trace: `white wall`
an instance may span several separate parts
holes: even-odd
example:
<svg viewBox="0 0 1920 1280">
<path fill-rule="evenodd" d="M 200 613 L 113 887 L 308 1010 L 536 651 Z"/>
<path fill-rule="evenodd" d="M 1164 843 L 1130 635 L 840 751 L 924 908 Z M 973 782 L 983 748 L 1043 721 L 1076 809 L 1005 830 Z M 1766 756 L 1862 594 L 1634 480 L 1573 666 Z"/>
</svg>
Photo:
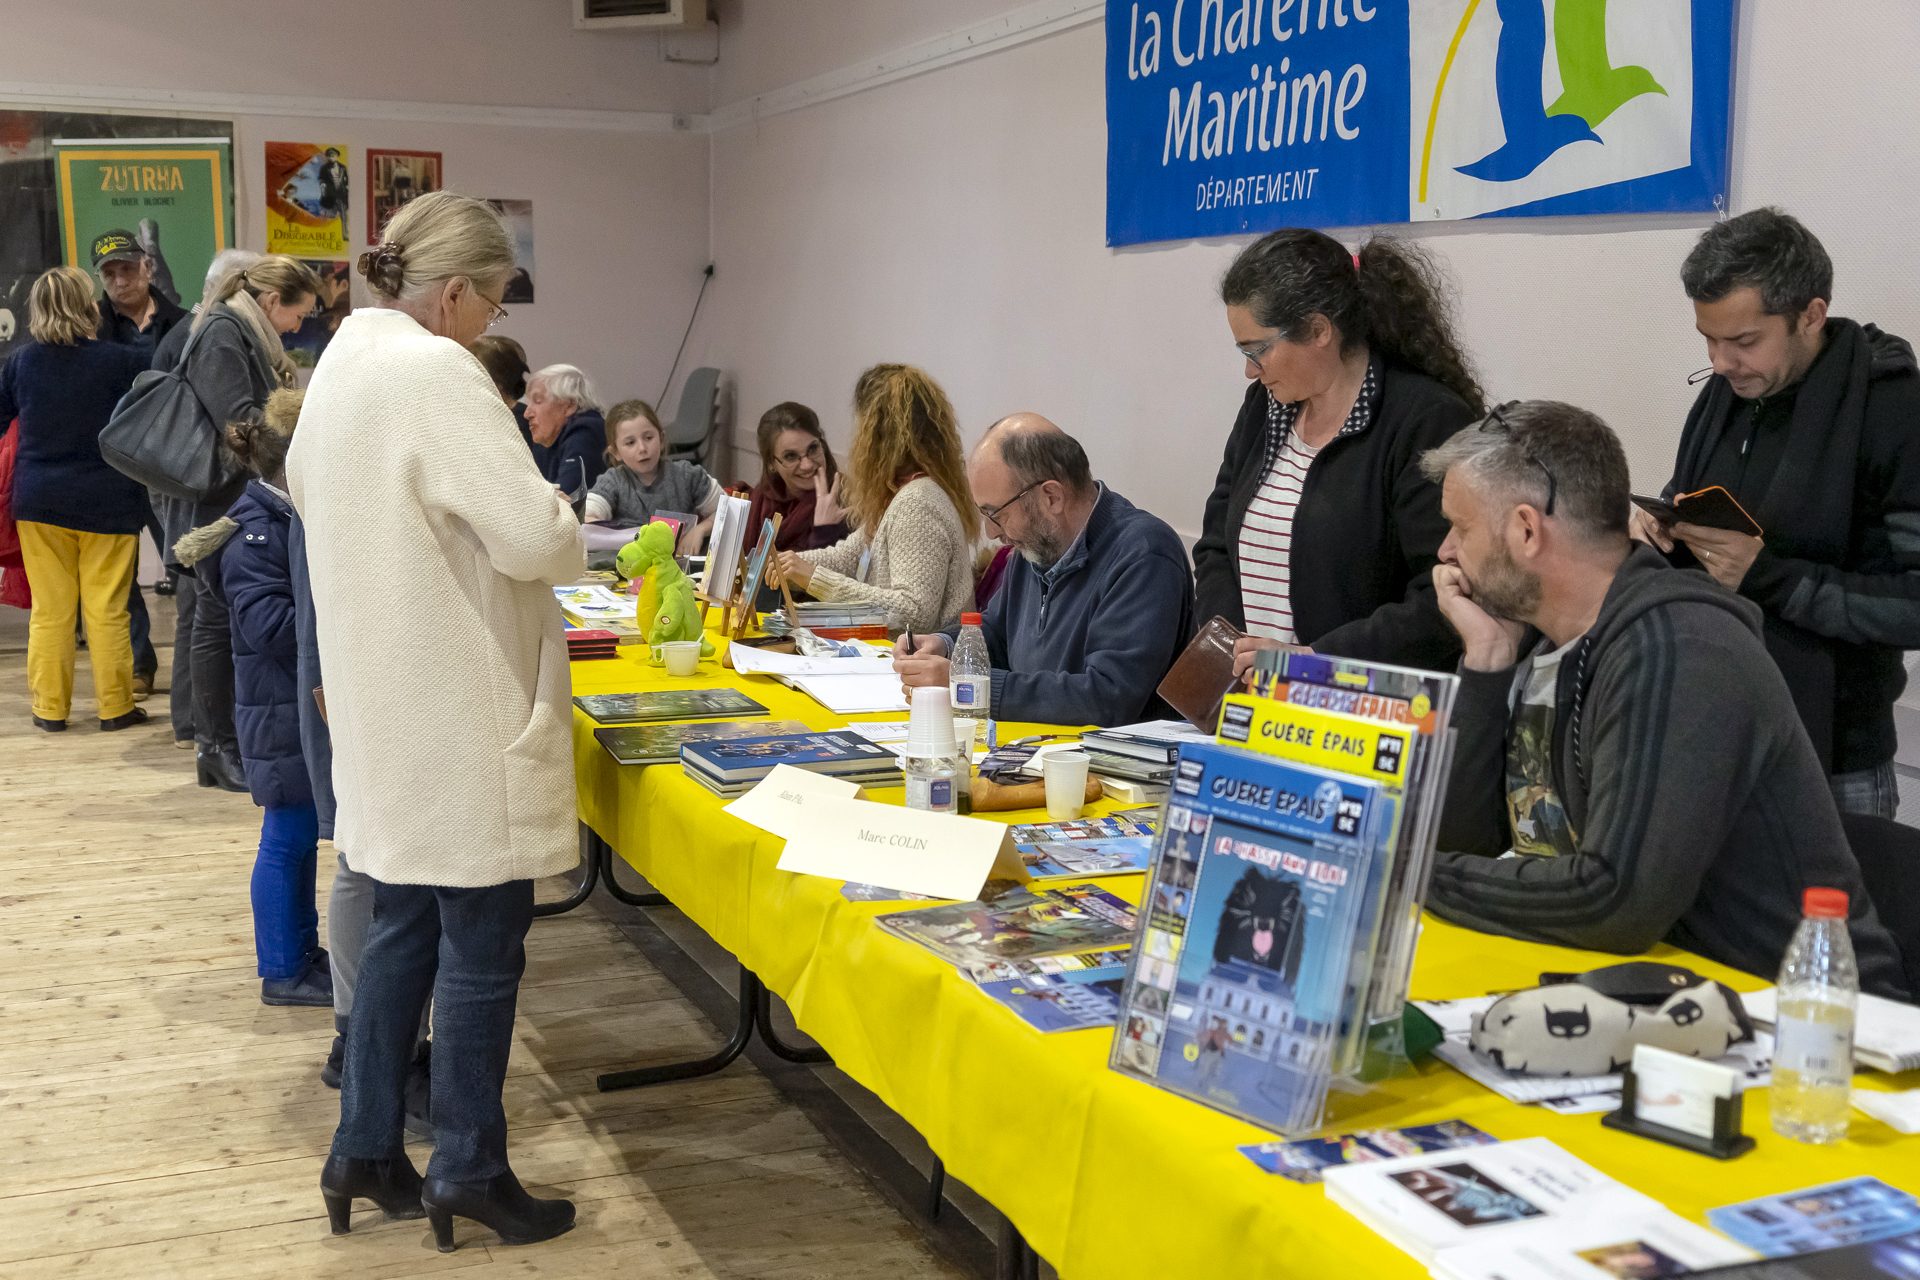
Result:
<svg viewBox="0 0 1920 1280">
<path fill-rule="evenodd" d="M 523 343 L 534 365 L 571 362 L 586 370 L 609 400 L 658 397 L 708 261 L 708 145 L 699 133 L 536 127 L 488 122 L 488 116 L 523 122 L 541 119 L 541 108 L 700 112 L 707 106 L 709 69 L 665 64 L 654 34 L 575 32 L 567 0 L 336 0 L 312 12 L 234 0 L 145 0 L 137 6 L 98 0 L 8 5 L 0 45 L 0 88 L 34 84 L 177 91 L 183 95 L 248 94 L 324 100 L 319 112 L 296 116 L 225 110 L 235 127 L 236 221 L 240 245 L 264 250 L 264 144 L 268 141 L 345 142 L 351 149 L 350 259 L 366 249 L 366 148 L 442 151 L 446 186 L 476 196 L 534 201 L 536 303 L 515 305 L 499 330 Z M 330 117 L 323 103 L 367 100 L 467 104 L 470 123 L 425 123 Z M 128 105 L 125 113 L 166 115 L 166 109 Z M 356 275 L 355 302 L 366 297 Z"/>
<path fill-rule="evenodd" d="M 1213 285 L 1247 237 L 1110 250 L 1104 247 L 1103 28 L 1096 24 L 712 136 L 713 295 L 695 338 L 704 362 L 727 368 L 737 383 L 736 442 L 744 475 L 757 474 L 750 431 L 761 410 L 785 398 L 812 404 L 844 445 L 854 376 L 877 359 L 921 363 L 947 386 L 969 440 L 1000 414 L 1026 408 L 1047 414 L 1086 443 L 1099 475 L 1192 537 L 1244 385 Z M 1684 377 L 1707 361 L 1676 279 L 1680 263 L 1706 218 L 1511 219 L 1418 228 L 1457 280 L 1463 336 L 1494 398 L 1553 396 L 1598 410 L 1625 439 L 1638 485 L 1664 483 L 1691 394 Z M 1817 230 L 1837 262 L 1836 311 L 1919 337 L 1909 244 L 1920 105 L 1904 90 L 1920 52 L 1920 8 L 1910 0 L 1850 0 L 1839 23 L 1794 0 L 1742 0 L 1731 209 L 1780 202 Z M 1001 11 L 998 3 L 894 6 L 892 24 L 876 24 L 872 4 L 790 6 L 781 0 L 739 0 L 724 7 L 715 107 Z"/>
</svg>

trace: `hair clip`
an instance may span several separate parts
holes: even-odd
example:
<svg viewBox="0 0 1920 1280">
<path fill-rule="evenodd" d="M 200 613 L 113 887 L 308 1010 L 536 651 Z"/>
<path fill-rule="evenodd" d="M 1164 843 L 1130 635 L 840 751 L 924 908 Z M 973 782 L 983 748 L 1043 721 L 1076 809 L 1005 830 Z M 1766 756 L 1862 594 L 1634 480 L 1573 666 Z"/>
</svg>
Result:
<svg viewBox="0 0 1920 1280">
<path fill-rule="evenodd" d="M 385 295 L 397 297 L 404 287 L 404 273 L 401 248 L 388 242 L 360 255 L 357 266 L 358 270 L 374 289 Z"/>
</svg>

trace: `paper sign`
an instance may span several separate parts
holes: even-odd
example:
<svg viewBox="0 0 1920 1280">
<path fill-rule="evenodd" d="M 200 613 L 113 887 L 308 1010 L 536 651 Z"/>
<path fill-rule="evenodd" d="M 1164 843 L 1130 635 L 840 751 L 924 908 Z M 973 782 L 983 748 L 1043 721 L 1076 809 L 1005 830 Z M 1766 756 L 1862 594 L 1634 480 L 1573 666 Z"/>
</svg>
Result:
<svg viewBox="0 0 1920 1280">
<path fill-rule="evenodd" d="M 1710 1139 L 1716 1136 L 1715 1105 L 1718 1098 L 1737 1096 L 1741 1091 L 1741 1074 L 1726 1067 L 1642 1044 L 1635 1046 L 1632 1063 L 1636 1084 L 1636 1115 L 1642 1120 Z"/>
<path fill-rule="evenodd" d="M 805 831 L 791 835 L 778 865 L 782 870 L 855 882 L 876 884 L 963 902 L 975 898 L 989 878 L 1028 879 L 1003 823 L 910 809 L 858 800 L 810 796 L 805 799 Z"/>
<path fill-rule="evenodd" d="M 725 812 L 789 841 L 815 818 L 810 807 L 825 799 L 854 800 L 861 792 L 858 784 L 778 763 L 763 780 L 750 790 L 724 807 Z"/>
</svg>

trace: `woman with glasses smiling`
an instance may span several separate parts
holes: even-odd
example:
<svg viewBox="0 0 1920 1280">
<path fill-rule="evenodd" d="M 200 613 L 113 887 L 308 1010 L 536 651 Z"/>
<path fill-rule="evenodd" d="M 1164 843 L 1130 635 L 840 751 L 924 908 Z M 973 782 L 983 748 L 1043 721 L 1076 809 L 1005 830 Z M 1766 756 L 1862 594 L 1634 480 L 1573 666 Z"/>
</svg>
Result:
<svg viewBox="0 0 1920 1280">
<path fill-rule="evenodd" d="M 775 548 L 784 551 L 812 550 L 832 546 L 850 533 L 844 501 L 845 480 L 813 410 L 797 402 L 783 402 L 768 410 L 759 421 L 756 435 L 764 474 L 750 492 L 751 505 L 748 529 L 758 529 L 764 520 L 778 513 L 782 518 Z"/>
<path fill-rule="evenodd" d="M 1450 670 L 1460 642 L 1437 610 L 1431 574 L 1448 527 L 1440 509 L 1440 490 L 1420 472 L 1419 457 L 1482 415 L 1483 398 L 1452 330 L 1449 301 L 1434 265 L 1416 247 L 1376 237 L 1355 253 L 1318 231 L 1283 228 L 1245 248 L 1222 279 L 1221 297 L 1249 385 L 1193 552 L 1199 620 L 1219 615 L 1250 633 L 1237 647 L 1237 667 L 1244 672 L 1255 649 L 1298 643 L 1323 653 Z"/>
</svg>

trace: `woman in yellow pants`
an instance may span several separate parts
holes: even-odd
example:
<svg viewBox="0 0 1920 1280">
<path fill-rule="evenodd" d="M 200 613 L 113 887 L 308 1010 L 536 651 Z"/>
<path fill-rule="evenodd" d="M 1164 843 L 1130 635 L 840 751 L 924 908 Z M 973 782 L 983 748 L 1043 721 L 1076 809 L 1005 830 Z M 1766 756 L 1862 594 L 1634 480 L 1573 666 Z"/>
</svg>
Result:
<svg viewBox="0 0 1920 1280">
<path fill-rule="evenodd" d="M 29 623 L 28 674 L 34 724 L 49 733 L 65 730 L 72 700 L 76 613 L 85 617 L 100 728 L 121 730 L 148 718 L 134 705 L 127 601 L 147 506 L 145 488 L 107 465 L 99 452 L 97 437 L 146 361 L 139 351 L 93 338 L 99 320 L 91 277 L 76 268 L 56 266 L 36 280 L 29 299 L 29 327 L 33 342 L 18 350 L 0 373 L 0 435 L 17 423 L 20 438 L 12 501 L 33 601 Z"/>
</svg>

